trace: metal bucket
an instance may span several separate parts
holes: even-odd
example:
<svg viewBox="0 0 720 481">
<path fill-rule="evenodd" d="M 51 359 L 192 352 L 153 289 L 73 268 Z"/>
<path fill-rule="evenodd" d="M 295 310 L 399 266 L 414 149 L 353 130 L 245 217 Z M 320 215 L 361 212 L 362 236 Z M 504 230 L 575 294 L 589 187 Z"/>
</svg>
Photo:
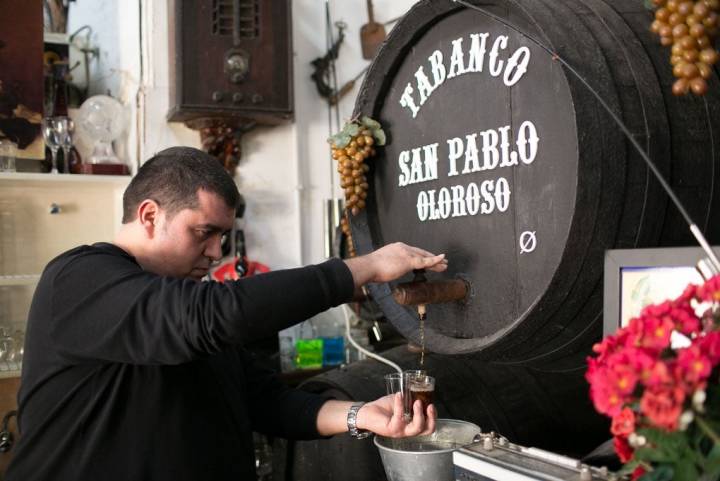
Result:
<svg viewBox="0 0 720 481">
<path fill-rule="evenodd" d="M 471 443 L 476 435 L 481 433 L 481 429 L 477 425 L 464 421 L 449 419 L 438 419 L 436 423 L 436 431 L 430 435 L 396 439 L 379 436 L 375 436 L 374 443 L 379 449 L 386 474 L 389 481 L 453 481 L 454 477 L 452 455 L 453 451 Z"/>
</svg>

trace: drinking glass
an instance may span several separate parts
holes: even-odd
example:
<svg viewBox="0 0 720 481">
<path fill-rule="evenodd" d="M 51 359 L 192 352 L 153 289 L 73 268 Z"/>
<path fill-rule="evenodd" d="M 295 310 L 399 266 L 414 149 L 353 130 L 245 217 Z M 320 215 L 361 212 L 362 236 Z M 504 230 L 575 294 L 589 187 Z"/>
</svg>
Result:
<svg viewBox="0 0 720 481">
<path fill-rule="evenodd" d="M 403 373 L 403 402 L 405 417 L 412 420 L 413 412 L 413 406 L 414 400 L 412 397 L 409 388 L 416 379 L 422 378 L 427 376 L 427 371 L 423 370 L 405 370 Z"/>
<path fill-rule="evenodd" d="M 66 117 L 55 117 L 54 120 L 55 129 L 58 136 L 58 142 L 64 153 L 63 160 L 64 158 L 64 173 L 70 173 L 70 155 L 73 144 L 72 136 L 74 132 L 74 122 L 70 119 Z"/>
<path fill-rule="evenodd" d="M 8 139 L 0 139 L 0 172 L 16 172 L 16 167 L 15 160 L 17 152 L 16 151 L 16 147 L 14 143 Z"/>
<path fill-rule="evenodd" d="M 398 393 L 396 392 L 401 392 L 402 387 L 402 383 L 401 374 L 397 373 L 391 373 L 384 376 L 386 388 L 386 392 L 388 395 Z"/>
<path fill-rule="evenodd" d="M 420 400 L 422 404 L 423 413 L 433 401 L 435 386 L 435 380 L 433 377 L 425 375 L 419 375 L 408 379 L 406 389 L 408 396 L 410 411 L 412 414 L 412 407 L 416 400 Z"/>
<path fill-rule="evenodd" d="M 52 161 L 51 174 L 58 174 L 57 163 L 57 155 L 58 151 L 61 146 L 60 139 L 54 118 L 44 118 L 42 121 L 42 130 L 43 138 L 46 144 L 51 151 Z"/>
</svg>

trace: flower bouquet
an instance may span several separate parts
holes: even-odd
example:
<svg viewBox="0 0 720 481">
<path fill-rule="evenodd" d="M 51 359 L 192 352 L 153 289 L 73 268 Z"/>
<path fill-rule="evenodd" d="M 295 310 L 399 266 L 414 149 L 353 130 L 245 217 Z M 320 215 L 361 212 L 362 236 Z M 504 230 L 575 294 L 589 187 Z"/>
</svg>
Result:
<svg viewBox="0 0 720 481">
<path fill-rule="evenodd" d="M 639 317 L 633 318 L 629 324 L 593 347 L 597 356 L 588 358 L 589 367 L 585 377 L 591 385 L 590 394 L 596 410 L 612 419 L 611 429 L 615 450 L 624 466 L 621 472 L 641 481 L 680 480 L 720 480 L 720 351 L 720 276 L 716 276 L 701 286 L 689 285 L 678 299 L 645 307 Z"/>
</svg>

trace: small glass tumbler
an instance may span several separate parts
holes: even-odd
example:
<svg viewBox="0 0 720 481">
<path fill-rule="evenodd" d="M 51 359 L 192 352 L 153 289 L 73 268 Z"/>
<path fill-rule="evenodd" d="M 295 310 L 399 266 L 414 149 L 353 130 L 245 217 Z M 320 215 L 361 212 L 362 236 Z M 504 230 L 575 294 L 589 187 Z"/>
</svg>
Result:
<svg viewBox="0 0 720 481">
<path fill-rule="evenodd" d="M 427 371 L 423 370 L 403 370 L 404 382 L 404 387 L 403 400 L 404 412 L 407 419 L 412 419 L 413 413 L 413 401 L 410 397 L 409 392 L 409 386 L 415 379 L 427 376 Z"/>
<path fill-rule="evenodd" d="M 398 392 L 402 392 L 402 381 L 400 373 L 391 373 L 384 376 L 386 388 L 386 392 L 388 395 L 397 393 Z"/>
<path fill-rule="evenodd" d="M 408 379 L 406 388 L 408 400 L 410 408 L 410 412 L 412 412 L 412 407 L 416 400 L 421 400 L 423 412 L 425 412 L 427 408 L 433 401 L 435 386 L 435 378 L 427 375 L 419 375 Z"/>
<path fill-rule="evenodd" d="M 8 139 L 0 139 L 0 172 L 16 172 L 16 158 L 17 152 L 15 144 Z"/>
</svg>

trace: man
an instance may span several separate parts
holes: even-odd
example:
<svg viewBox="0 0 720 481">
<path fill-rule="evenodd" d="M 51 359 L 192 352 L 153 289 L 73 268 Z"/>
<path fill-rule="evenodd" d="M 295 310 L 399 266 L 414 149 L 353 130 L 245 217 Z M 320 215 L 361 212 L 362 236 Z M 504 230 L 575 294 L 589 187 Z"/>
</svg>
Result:
<svg viewBox="0 0 720 481">
<path fill-rule="evenodd" d="M 388 436 L 404 436 L 433 432 L 436 413 L 432 406 L 425 413 L 417 402 L 412 423 L 403 420 L 400 398 L 389 396 L 360 406 L 286 388 L 269 373 L 259 368 L 241 346 L 350 299 L 354 288 L 369 282 L 387 282 L 419 267 L 442 272 L 447 267 L 444 258 L 400 243 L 387 246 L 366 256 L 344 261 L 334 259 L 319 265 L 265 274 L 227 283 L 199 282 L 220 255 L 221 236 L 232 228 L 238 193 L 234 182 L 215 159 L 195 149 L 181 147 L 164 150 L 144 164 L 125 192 L 123 225 L 114 242 L 82 246 L 60 255 L 48 264 L 37 287 L 29 315 L 19 402 L 20 439 L 6 477 L 10 480 L 227 480 L 254 479 L 252 431 L 296 439 L 308 439 L 348 432 L 348 425 Z"/>
</svg>

